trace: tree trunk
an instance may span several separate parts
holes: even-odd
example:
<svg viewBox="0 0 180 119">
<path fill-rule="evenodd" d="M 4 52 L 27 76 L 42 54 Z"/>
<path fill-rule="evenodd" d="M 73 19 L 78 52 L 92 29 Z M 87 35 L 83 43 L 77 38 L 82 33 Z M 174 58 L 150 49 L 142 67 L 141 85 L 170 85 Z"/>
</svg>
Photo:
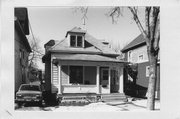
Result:
<svg viewBox="0 0 180 119">
<path fill-rule="evenodd" d="M 155 106 L 155 94 L 156 86 L 157 72 L 157 57 L 152 54 L 154 53 L 150 53 L 149 58 L 150 65 L 149 80 L 148 89 L 148 93 L 147 108 L 149 110 L 154 110 Z"/>
</svg>

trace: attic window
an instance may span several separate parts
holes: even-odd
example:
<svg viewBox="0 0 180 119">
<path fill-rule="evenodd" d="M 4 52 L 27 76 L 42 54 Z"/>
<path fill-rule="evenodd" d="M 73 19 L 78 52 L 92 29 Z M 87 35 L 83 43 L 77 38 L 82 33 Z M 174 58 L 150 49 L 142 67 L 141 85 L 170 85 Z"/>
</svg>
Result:
<svg viewBox="0 0 180 119">
<path fill-rule="evenodd" d="M 83 40 L 82 36 L 75 35 L 71 35 L 70 38 L 70 46 L 73 47 L 83 47 Z"/>
<path fill-rule="evenodd" d="M 82 36 L 77 36 L 77 47 L 82 47 Z"/>
<path fill-rule="evenodd" d="M 72 36 L 71 34 L 70 39 L 70 45 L 73 47 L 77 46 L 76 45 L 76 36 Z"/>
</svg>

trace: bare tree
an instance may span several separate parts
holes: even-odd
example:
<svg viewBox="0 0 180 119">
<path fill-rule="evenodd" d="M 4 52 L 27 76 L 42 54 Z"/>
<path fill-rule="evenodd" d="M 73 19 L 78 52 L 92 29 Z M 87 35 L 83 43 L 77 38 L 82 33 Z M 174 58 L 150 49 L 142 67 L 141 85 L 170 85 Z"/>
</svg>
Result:
<svg viewBox="0 0 180 119">
<path fill-rule="evenodd" d="M 35 39 L 31 37 L 28 38 L 29 40 L 32 51 L 29 56 L 29 68 L 34 67 L 38 68 L 37 67 L 36 63 L 38 60 L 42 60 L 41 59 L 44 54 L 42 49 L 39 44 L 40 42 L 41 41 L 37 38 Z"/>
<path fill-rule="evenodd" d="M 129 9 L 133 16 L 133 18 L 134 20 L 145 39 L 147 47 L 147 51 L 150 64 L 149 80 L 148 89 L 148 94 L 147 109 L 152 110 L 154 110 L 155 104 L 155 91 L 157 76 L 157 65 L 159 49 L 160 33 L 160 7 L 154 6 L 152 7 L 145 7 L 145 27 L 143 27 L 142 23 L 138 14 L 138 7 L 128 7 L 128 11 Z M 118 7 L 120 6 L 111 8 L 108 14 L 112 19 L 113 23 L 116 23 L 116 19 L 117 21 L 119 17 L 122 16 L 122 7 Z M 83 17 L 86 16 L 88 8 L 87 7 L 81 8 L 87 10 L 85 12 L 81 11 L 84 13 Z"/>
<path fill-rule="evenodd" d="M 155 104 L 155 92 L 157 76 L 157 65 L 159 49 L 160 33 L 160 8 L 158 7 L 146 7 L 145 10 L 145 28 L 144 28 L 139 20 L 137 12 L 137 8 L 133 7 L 128 7 L 132 14 L 133 14 L 134 20 L 136 23 L 138 27 L 143 35 L 146 42 L 147 47 L 147 51 L 150 64 L 150 71 L 148 89 L 148 94 L 147 109 L 152 110 L 154 110 Z"/>
</svg>

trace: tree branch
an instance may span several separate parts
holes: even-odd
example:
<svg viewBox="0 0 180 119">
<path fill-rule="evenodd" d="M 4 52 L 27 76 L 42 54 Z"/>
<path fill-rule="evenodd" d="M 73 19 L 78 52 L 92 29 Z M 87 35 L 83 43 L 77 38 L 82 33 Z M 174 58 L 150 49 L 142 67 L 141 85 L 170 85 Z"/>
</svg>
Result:
<svg viewBox="0 0 180 119">
<path fill-rule="evenodd" d="M 131 12 L 133 15 L 133 17 L 139 29 L 143 35 L 145 39 L 147 46 L 149 46 L 148 36 L 141 23 L 138 17 L 138 16 L 132 7 L 128 7 Z"/>
</svg>

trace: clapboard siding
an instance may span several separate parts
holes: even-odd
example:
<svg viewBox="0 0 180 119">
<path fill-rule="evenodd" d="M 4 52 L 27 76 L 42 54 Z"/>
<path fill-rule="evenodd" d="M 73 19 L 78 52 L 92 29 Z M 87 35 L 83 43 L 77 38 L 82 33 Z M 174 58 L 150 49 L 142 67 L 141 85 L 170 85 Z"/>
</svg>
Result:
<svg viewBox="0 0 180 119">
<path fill-rule="evenodd" d="M 68 84 L 69 82 L 69 78 L 68 73 L 69 75 L 68 71 L 68 67 L 69 66 L 66 65 L 62 66 L 61 73 L 62 85 Z"/>
<path fill-rule="evenodd" d="M 58 67 L 56 65 L 52 64 L 52 92 L 54 93 L 58 91 L 58 86 L 59 82 L 58 77 Z"/>
</svg>

